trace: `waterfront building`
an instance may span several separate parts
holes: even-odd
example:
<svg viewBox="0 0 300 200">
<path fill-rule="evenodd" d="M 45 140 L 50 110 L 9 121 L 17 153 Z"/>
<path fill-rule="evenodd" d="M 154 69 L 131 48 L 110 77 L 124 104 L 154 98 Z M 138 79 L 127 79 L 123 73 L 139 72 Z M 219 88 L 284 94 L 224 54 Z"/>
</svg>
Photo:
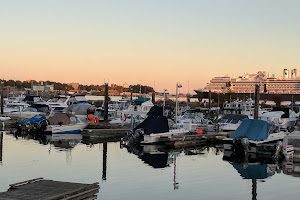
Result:
<svg viewBox="0 0 300 200">
<path fill-rule="evenodd" d="M 218 93 L 226 93 L 230 92 L 239 93 L 255 93 L 255 85 L 259 83 L 260 85 L 260 93 L 279 94 L 300 94 L 300 77 L 297 77 L 297 69 L 292 69 L 290 75 L 288 70 L 284 68 L 282 77 L 277 77 L 273 74 L 268 73 L 264 71 L 260 71 L 255 74 L 251 74 L 245 73 L 240 76 L 234 76 L 236 75 L 230 76 L 226 75 L 221 77 L 215 77 L 204 87 L 203 91 L 206 92 L 210 91 Z"/>
</svg>

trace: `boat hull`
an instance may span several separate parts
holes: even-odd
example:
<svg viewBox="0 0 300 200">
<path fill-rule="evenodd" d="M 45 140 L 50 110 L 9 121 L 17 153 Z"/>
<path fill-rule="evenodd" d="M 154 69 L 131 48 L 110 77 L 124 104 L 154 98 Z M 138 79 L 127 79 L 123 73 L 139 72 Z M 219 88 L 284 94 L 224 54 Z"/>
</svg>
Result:
<svg viewBox="0 0 300 200">
<path fill-rule="evenodd" d="M 83 130 L 86 126 L 86 124 L 77 124 L 73 125 L 74 124 L 70 125 L 49 125 L 45 131 L 45 132 L 53 134 L 81 134 L 82 128 Z"/>
</svg>

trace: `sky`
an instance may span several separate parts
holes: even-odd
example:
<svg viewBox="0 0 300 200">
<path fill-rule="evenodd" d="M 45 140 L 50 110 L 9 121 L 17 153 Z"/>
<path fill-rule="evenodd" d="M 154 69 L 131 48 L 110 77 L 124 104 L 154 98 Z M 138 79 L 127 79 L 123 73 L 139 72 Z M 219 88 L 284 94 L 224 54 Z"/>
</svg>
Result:
<svg viewBox="0 0 300 200">
<path fill-rule="evenodd" d="M 259 71 L 266 71 L 281 77 L 284 68 L 291 69 L 296 68 L 299 72 L 300 56 L 300 23 L 299 0 L 254 0 L 250 1 L 240 0 L 86 0 L 0 0 L 0 79 L 35 80 L 49 80 L 67 83 L 74 82 L 85 84 L 102 84 L 106 82 L 122 85 L 123 83 L 148 85 L 154 87 L 156 91 L 161 92 L 166 88 L 171 93 L 175 93 L 177 81 L 183 86 L 179 91 L 186 93 L 204 87 L 214 76 L 234 75 L 240 75 L 245 72 L 252 73 Z"/>
</svg>

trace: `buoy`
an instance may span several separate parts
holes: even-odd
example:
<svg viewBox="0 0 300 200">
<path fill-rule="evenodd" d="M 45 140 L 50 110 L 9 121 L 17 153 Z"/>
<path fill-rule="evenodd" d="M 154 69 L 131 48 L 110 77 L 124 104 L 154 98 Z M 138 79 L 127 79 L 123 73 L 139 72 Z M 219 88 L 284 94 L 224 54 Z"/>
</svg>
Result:
<svg viewBox="0 0 300 200">
<path fill-rule="evenodd" d="M 96 116 L 95 119 L 95 123 L 99 123 L 99 116 Z"/>
<path fill-rule="evenodd" d="M 197 129 L 196 133 L 200 135 L 203 134 L 203 130 L 201 129 Z"/>
<path fill-rule="evenodd" d="M 95 122 L 94 119 L 94 115 L 93 114 L 89 114 L 88 117 L 88 118 L 92 124 L 93 123 Z"/>
</svg>

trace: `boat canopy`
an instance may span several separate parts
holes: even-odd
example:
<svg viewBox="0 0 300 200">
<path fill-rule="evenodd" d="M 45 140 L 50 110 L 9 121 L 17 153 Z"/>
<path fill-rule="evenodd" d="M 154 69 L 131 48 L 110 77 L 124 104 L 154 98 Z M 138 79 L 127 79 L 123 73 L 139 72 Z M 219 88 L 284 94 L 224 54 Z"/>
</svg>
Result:
<svg viewBox="0 0 300 200">
<path fill-rule="evenodd" d="M 77 115 L 87 115 L 87 110 L 91 108 L 95 109 L 96 107 L 90 104 L 86 103 L 82 104 L 73 104 L 68 107 L 66 111 L 67 113 L 71 113 Z"/>
<path fill-rule="evenodd" d="M 275 126 L 272 122 L 262 120 L 250 119 L 245 119 L 241 124 L 234 132 L 230 137 L 231 138 L 247 138 L 250 140 L 258 141 L 267 139 L 269 135 L 270 134 L 274 131 L 276 127 Z"/>
<path fill-rule="evenodd" d="M 239 114 L 226 114 L 221 118 L 224 119 L 228 119 L 239 120 L 248 119 L 248 116 L 247 115 Z"/>
<path fill-rule="evenodd" d="M 147 115 L 149 116 L 141 123 L 135 128 L 132 130 L 134 131 L 141 128 L 144 130 L 144 134 L 147 135 L 149 135 L 153 133 L 160 133 L 169 132 L 169 127 L 167 118 L 164 116 L 163 115 L 163 111 L 162 107 L 161 107 L 154 105 L 150 110 Z"/>
<path fill-rule="evenodd" d="M 75 117 L 75 116 L 71 114 L 61 113 L 56 113 L 56 114 L 48 119 L 49 124 L 52 125 L 64 125 L 71 124 L 71 117 Z"/>
<path fill-rule="evenodd" d="M 24 124 L 28 123 L 32 124 L 41 122 L 42 120 L 46 120 L 46 117 L 42 115 L 36 115 L 31 118 L 23 121 L 21 121 L 17 122 L 20 124 Z"/>
<path fill-rule="evenodd" d="M 144 97 L 140 97 L 137 99 L 136 99 L 132 101 L 136 104 L 134 105 L 141 105 L 141 104 L 150 100 L 150 98 Z"/>
</svg>

